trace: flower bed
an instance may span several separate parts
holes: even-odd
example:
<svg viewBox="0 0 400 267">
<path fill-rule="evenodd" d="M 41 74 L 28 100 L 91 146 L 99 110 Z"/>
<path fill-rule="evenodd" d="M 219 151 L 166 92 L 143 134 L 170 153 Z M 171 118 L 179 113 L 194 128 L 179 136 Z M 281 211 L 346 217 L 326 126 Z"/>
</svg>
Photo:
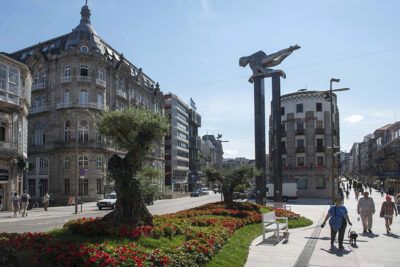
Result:
<svg viewBox="0 0 400 267">
<path fill-rule="evenodd" d="M 197 208 L 166 215 L 154 217 L 154 226 L 142 226 L 134 228 L 128 225 L 116 225 L 102 221 L 100 218 L 91 219 L 85 218 L 71 221 L 65 224 L 62 233 L 67 236 L 77 236 L 84 238 L 85 242 L 64 241 L 51 234 L 36 233 L 14 234 L 0 233 L 0 265 L 53 266 L 197 266 L 208 262 L 223 246 L 236 230 L 244 226 L 261 222 L 260 205 L 245 203 L 236 203 L 231 207 L 227 208 L 221 203 L 212 203 Z M 152 248 L 145 243 L 150 240 L 180 240 L 178 244 L 168 247 Z M 285 216 L 291 219 L 299 218 L 298 214 L 282 210 L 275 210 L 278 216 Z M 99 236 L 109 238 L 111 242 L 92 243 L 91 239 Z"/>
</svg>

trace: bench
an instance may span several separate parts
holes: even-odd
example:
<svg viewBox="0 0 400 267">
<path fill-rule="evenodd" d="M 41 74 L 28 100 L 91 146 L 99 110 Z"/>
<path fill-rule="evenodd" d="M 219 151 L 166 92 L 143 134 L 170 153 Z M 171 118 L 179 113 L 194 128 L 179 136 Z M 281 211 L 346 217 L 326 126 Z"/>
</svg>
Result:
<svg viewBox="0 0 400 267">
<path fill-rule="evenodd" d="M 279 235 L 280 231 L 285 229 L 288 230 L 288 218 L 286 217 L 276 217 L 275 212 L 276 211 L 271 211 L 273 212 L 266 213 L 262 215 L 263 236 L 263 242 L 265 242 L 266 238 L 265 239 L 265 234 L 269 232 L 274 232 L 275 237 L 279 237 Z M 276 220 L 285 220 L 285 222 L 281 223 Z"/>
<path fill-rule="evenodd" d="M 267 202 L 266 205 L 268 207 L 280 209 L 291 211 L 291 206 L 287 205 L 287 203 L 285 202 Z"/>
</svg>

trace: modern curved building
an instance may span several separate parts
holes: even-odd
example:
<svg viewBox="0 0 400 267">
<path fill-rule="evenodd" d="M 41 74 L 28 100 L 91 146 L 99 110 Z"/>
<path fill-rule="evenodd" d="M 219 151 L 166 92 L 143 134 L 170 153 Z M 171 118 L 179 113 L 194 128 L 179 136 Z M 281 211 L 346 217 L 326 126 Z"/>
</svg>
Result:
<svg viewBox="0 0 400 267">
<path fill-rule="evenodd" d="M 122 109 L 133 106 L 150 109 L 157 113 L 163 114 L 163 96 L 158 85 L 139 68 L 135 66 L 97 34 L 90 21 L 91 12 L 87 4 L 81 8 L 81 21 L 71 32 L 12 53 L 11 57 L 28 65 L 33 77 L 32 94 L 32 106 L 29 112 L 29 161 L 34 163 L 27 175 L 27 188 L 32 196 L 40 197 L 49 191 L 56 201 L 64 202 L 78 190 L 84 200 L 95 200 L 111 189 L 106 179 L 105 168 L 109 158 L 115 153 L 124 154 L 96 130 L 95 121 L 99 114 L 105 110 Z M 164 170 L 164 144 L 160 143 L 148 159 L 149 163 Z"/>
<path fill-rule="evenodd" d="M 336 100 L 336 95 L 333 93 L 333 110 L 334 126 L 332 132 L 330 125 L 330 104 L 329 95 L 320 91 L 315 91 L 299 90 L 298 92 L 282 95 L 281 100 L 282 141 L 282 178 L 283 182 L 297 182 L 298 193 L 299 197 L 331 198 L 331 169 L 333 164 L 336 178 L 338 161 L 332 164 L 330 149 L 331 145 L 331 135 L 333 132 L 334 146 L 336 148 L 340 145 L 339 122 L 339 113 Z M 270 116 L 270 124 L 269 137 L 270 143 L 269 147 L 270 155 L 272 155 L 273 145 L 272 119 Z M 270 176 L 273 178 L 273 169 Z M 271 162 L 270 166 L 274 166 Z"/>
</svg>

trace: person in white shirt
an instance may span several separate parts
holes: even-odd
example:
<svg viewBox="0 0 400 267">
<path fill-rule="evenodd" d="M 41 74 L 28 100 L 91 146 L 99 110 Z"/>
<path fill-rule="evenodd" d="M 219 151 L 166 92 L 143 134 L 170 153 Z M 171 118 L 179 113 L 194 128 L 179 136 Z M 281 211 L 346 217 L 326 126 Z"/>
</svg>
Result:
<svg viewBox="0 0 400 267">
<path fill-rule="evenodd" d="M 370 192 L 366 191 L 363 193 L 365 197 L 360 198 L 357 205 L 357 211 L 361 218 L 363 226 L 363 233 L 367 233 L 367 231 L 372 234 L 372 216 L 375 212 L 375 205 L 373 200 L 370 196 L 369 198 L 369 193 Z"/>
<path fill-rule="evenodd" d="M 46 193 L 43 197 L 43 203 L 44 211 L 47 211 L 48 209 L 50 197 L 48 193 Z"/>
</svg>

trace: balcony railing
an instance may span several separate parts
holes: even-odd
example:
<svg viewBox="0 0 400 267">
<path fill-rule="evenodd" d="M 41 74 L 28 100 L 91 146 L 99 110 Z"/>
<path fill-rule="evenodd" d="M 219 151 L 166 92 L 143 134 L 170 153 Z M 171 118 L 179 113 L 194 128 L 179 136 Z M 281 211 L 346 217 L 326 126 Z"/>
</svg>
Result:
<svg viewBox="0 0 400 267">
<path fill-rule="evenodd" d="M 78 75 L 76 78 L 77 78 L 77 81 L 84 82 L 89 82 L 91 81 L 91 77 L 89 76 Z"/>
<path fill-rule="evenodd" d="M 305 147 L 303 146 L 299 146 L 301 147 L 296 147 L 296 153 L 305 153 Z"/>
<path fill-rule="evenodd" d="M 37 83 L 32 85 L 32 89 L 31 90 L 33 91 L 41 89 L 44 89 L 45 88 L 47 84 L 45 83 Z"/>
<path fill-rule="evenodd" d="M 105 110 L 106 106 L 103 104 L 101 104 L 94 102 L 80 103 L 78 104 L 70 102 L 63 102 L 57 104 L 57 109 L 72 108 L 78 107 L 79 108 L 88 108 L 101 110 Z"/>
<path fill-rule="evenodd" d="M 126 99 L 127 97 L 127 93 L 121 90 L 117 90 L 117 96 L 118 96 L 122 97 Z"/>
<path fill-rule="evenodd" d="M 65 76 L 61 77 L 61 83 L 71 82 L 72 80 L 71 76 Z"/>
<path fill-rule="evenodd" d="M 321 146 L 317 146 L 316 148 L 316 152 L 325 152 L 325 147 Z"/>
<path fill-rule="evenodd" d="M 18 143 L 6 142 L 0 141 L 0 149 L 2 154 L 17 154 L 18 152 Z"/>
<path fill-rule="evenodd" d="M 34 107 L 30 108 L 29 113 L 29 114 L 33 114 L 43 112 L 48 111 L 48 109 L 47 105 L 45 105 L 38 107 Z"/>
<path fill-rule="evenodd" d="M 325 132 L 324 128 L 316 128 L 315 130 L 315 134 L 319 134 L 323 135 Z"/>
<path fill-rule="evenodd" d="M 296 135 L 304 135 L 305 132 L 304 129 L 296 129 Z"/>
<path fill-rule="evenodd" d="M 96 79 L 96 84 L 102 87 L 106 87 L 106 81 L 101 79 L 96 78 L 98 79 Z"/>
<path fill-rule="evenodd" d="M 0 90 L 1 94 L 0 95 L 0 101 L 4 101 L 15 105 L 19 105 L 19 99 L 18 95 L 15 94 L 11 92 L 4 90 Z"/>
</svg>

